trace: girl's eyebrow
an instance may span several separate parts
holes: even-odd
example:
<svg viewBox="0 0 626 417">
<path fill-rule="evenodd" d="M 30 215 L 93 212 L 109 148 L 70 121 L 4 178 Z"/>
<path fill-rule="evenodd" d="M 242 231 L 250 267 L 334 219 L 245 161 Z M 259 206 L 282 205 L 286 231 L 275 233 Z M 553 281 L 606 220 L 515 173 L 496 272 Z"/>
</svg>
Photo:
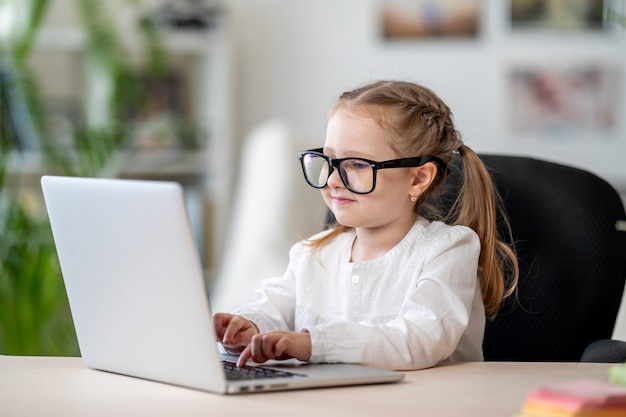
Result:
<svg viewBox="0 0 626 417">
<path fill-rule="evenodd" d="M 350 151 L 346 153 L 346 155 L 342 157 L 345 158 L 360 158 L 365 159 L 376 160 L 375 156 L 368 153 L 363 153 L 356 151 Z M 323 150 L 324 155 L 326 155 L 330 157 L 335 159 L 339 159 L 339 158 L 336 153 L 333 148 L 330 148 L 324 147 Z"/>
</svg>

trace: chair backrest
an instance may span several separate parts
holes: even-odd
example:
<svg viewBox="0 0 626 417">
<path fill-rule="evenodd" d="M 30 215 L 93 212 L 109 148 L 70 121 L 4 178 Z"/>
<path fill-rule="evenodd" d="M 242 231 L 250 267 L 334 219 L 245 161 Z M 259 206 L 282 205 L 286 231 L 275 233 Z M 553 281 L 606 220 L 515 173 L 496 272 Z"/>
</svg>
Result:
<svg viewBox="0 0 626 417">
<path fill-rule="evenodd" d="M 490 171 L 508 214 L 520 263 L 519 300 L 506 303 L 494 320 L 487 323 L 484 344 L 484 360 L 541 361 L 579 360 L 586 346 L 593 341 L 611 338 L 626 281 L 626 232 L 616 230 L 616 223 L 626 217 L 620 196 L 606 181 L 587 171 L 550 162 L 524 157 L 492 155 L 480 155 L 483 161 Z M 458 184 L 460 176 L 460 158 L 456 158 L 450 167 L 449 184 Z M 447 193 L 456 192 L 453 185 Z"/>
</svg>

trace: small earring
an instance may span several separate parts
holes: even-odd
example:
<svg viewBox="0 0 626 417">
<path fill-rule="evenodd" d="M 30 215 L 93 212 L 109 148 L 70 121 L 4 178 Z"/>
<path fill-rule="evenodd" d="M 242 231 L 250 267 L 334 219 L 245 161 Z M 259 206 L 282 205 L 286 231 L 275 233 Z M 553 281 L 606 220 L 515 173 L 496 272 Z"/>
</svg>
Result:
<svg viewBox="0 0 626 417">
<path fill-rule="evenodd" d="M 410 195 L 410 198 L 412 202 L 416 202 L 418 197 L 416 196 L 418 195 Z"/>
</svg>

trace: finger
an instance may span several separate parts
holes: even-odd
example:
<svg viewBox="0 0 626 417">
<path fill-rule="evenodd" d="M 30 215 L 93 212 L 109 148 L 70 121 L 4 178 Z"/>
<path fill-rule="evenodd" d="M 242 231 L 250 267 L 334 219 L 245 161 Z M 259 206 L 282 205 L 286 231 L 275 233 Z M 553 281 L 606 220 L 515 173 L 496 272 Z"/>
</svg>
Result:
<svg viewBox="0 0 626 417">
<path fill-rule="evenodd" d="M 281 358 L 289 348 L 290 340 L 286 337 L 282 337 L 275 343 L 274 350 L 274 356 L 277 358 Z"/>
<path fill-rule="evenodd" d="M 251 347 L 247 346 L 241 353 L 237 361 L 237 367 L 243 367 L 251 357 Z"/>
<path fill-rule="evenodd" d="M 238 340 L 238 336 L 241 331 L 245 326 L 245 322 L 242 318 L 235 316 L 229 321 L 228 325 L 225 330 L 222 339 L 223 343 L 230 344 L 237 344 L 237 343 L 241 344 L 241 340 Z"/>
<path fill-rule="evenodd" d="M 270 334 L 266 334 L 262 336 L 261 349 L 262 354 L 266 359 L 276 359 L 274 351 L 277 338 Z"/>
<path fill-rule="evenodd" d="M 267 341 L 267 335 L 261 334 L 263 335 L 255 335 L 252 339 L 249 345 L 251 351 L 250 355 L 252 360 L 257 363 L 262 363 L 266 361 L 271 358 L 271 355 L 269 356 L 265 354 L 266 345 Z"/>
<path fill-rule="evenodd" d="M 224 314 L 220 313 L 217 313 L 212 316 L 212 323 L 216 333 L 217 338 L 221 340 L 223 338 L 224 332 Z"/>
</svg>

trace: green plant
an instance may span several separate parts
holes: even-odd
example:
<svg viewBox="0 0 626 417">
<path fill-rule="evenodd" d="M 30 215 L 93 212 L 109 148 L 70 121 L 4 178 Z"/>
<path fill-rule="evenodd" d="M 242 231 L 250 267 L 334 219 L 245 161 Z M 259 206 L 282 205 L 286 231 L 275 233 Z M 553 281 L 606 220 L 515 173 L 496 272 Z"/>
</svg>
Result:
<svg viewBox="0 0 626 417">
<path fill-rule="evenodd" d="M 85 57 L 111 87 L 108 92 L 107 113 L 98 124 L 86 124 L 77 129 L 70 147 L 60 145 L 47 126 L 48 118 L 36 85 L 27 65 L 37 33 L 49 5 L 49 0 L 31 0 L 29 18 L 22 33 L 16 34 L 11 41 L 0 45 L 0 354 L 75 356 L 79 352 L 49 224 L 40 207 L 33 207 L 26 192 L 17 185 L 20 172 L 9 168 L 16 141 L 35 143 L 41 151 L 43 162 L 48 171 L 65 175 L 98 176 L 107 166 L 129 137 L 123 114 L 127 108 L 140 105 L 144 96 L 135 82 L 136 71 L 130 63 L 117 35 L 118 31 L 108 12 L 107 2 L 95 0 L 74 0 L 82 26 L 86 34 Z M 138 27 L 144 39 L 149 73 L 162 74 L 166 66 L 159 36 L 153 25 L 148 21 Z"/>
<path fill-rule="evenodd" d="M 48 223 L 44 217 L 36 215 L 29 207 L 19 187 L 5 185 L 9 176 L 15 176 L 8 168 L 15 139 L 24 140 L 27 136 L 30 141 L 47 146 L 48 142 L 43 137 L 45 118 L 35 86 L 25 65 L 41 22 L 48 4 L 48 0 L 37 0 L 32 3 L 31 13 L 24 32 L 9 45 L 4 45 L 0 52 L 1 89 L 0 104 L 0 222 L 0 323 L 0 352 L 8 354 L 46 355 L 77 355 L 78 350 L 70 314 L 62 282 Z"/>
<path fill-rule="evenodd" d="M 45 219 L 34 217 L 21 201 L 11 200 L 3 209 L 0 227 L 2 234 L 0 273 L 0 352 L 7 354 L 32 355 L 78 355 L 76 339 L 57 260 L 49 226 Z"/>
</svg>

